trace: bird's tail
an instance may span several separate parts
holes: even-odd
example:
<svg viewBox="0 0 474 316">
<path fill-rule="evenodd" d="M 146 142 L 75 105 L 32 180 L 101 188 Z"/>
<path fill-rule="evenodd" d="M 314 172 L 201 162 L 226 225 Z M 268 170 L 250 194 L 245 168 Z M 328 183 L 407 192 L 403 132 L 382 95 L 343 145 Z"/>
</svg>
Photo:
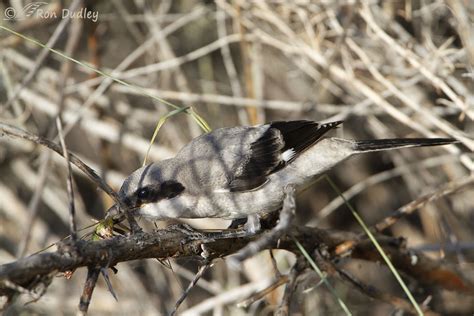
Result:
<svg viewBox="0 0 474 316">
<path fill-rule="evenodd" d="M 402 139 L 399 138 L 395 139 L 386 139 L 368 140 L 356 141 L 355 151 L 359 153 L 366 152 L 381 151 L 402 148 L 414 147 L 429 146 L 433 146 L 444 145 L 459 142 L 455 139 L 449 138 L 408 138 Z"/>
</svg>

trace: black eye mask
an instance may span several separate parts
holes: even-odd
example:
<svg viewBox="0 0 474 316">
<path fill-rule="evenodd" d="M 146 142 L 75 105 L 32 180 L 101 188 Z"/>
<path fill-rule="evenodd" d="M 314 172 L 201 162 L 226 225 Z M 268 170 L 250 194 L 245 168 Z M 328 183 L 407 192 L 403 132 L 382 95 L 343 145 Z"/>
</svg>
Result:
<svg viewBox="0 0 474 316">
<path fill-rule="evenodd" d="M 180 193 L 184 191 L 185 187 L 179 182 L 175 181 L 166 181 L 161 184 L 160 189 L 161 192 L 164 197 L 170 199 L 168 198 L 173 198 L 180 194 Z"/>
<path fill-rule="evenodd" d="M 137 190 L 134 194 L 137 200 L 137 205 L 141 204 L 146 203 L 156 202 L 162 199 L 168 199 L 173 198 L 177 196 L 184 191 L 185 187 L 179 182 L 171 180 L 162 183 L 158 185 L 152 185 L 146 186 Z"/>
</svg>

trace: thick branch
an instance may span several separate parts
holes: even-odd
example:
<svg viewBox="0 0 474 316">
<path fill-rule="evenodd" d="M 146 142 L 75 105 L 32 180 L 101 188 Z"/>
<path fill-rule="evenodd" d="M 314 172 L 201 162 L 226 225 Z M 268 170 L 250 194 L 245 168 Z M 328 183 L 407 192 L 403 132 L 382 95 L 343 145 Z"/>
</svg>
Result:
<svg viewBox="0 0 474 316">
<path fill-rule="evenodd" d="M 189 257 L 202 258 L 203 252 L 201 245 L 206 244 L 205 248 L 208 258 L 222 257 L 237 251 L 259 236 L 244 238 L 220 238 L 218 233 L 198 233 L 173 226 L 164 230 L 160 230 L 150 233 L 140 233 L 127 236 L 118 236 L 111 239 L 96 241 L 80 241 L 76 244 L 77 256 L 73 251 L 69 252 L 68 245 L 62 244 L 56 252 L 43 253 L 20 259 L 14 262 L 0 266 L 0 296 L 9 288 L 3 282 L 7 280 L 27 288 L 38 278 L 54 271 L 60 272 L 71 271 L 78 268 L 92 265 L 113 266 L 120 262 L 139 259 L 152 258 Z M 312 248 L 321 243 L 335 245 L 345 240 L 347 236 L 334 233 L 329 234 L 324 231 L 315 229 L 295 231 L 295 235 L 307 248 Z M 279 248 L 296 251 L 293 241 L 289 238 L 283 238 Z"/>
<path fill-rule="evenodd" d="M 182 229 L 182 226 L 173 226 L 164 230 L 160 230 L 150 233 L 140 233 L 127 236 L 120 236 L 110 239 L 98 241 L 79 241 L 71 252 L 67 244 L 60 244 L 57 252 L 43 253 L 20 259 L 14 262 L 0 266 L 0 295 L 9 295 L 15 290 L 7 284 L 15 284 L 27 289 L 32 289 L 43 277 L 47 277 L 56 272 L 72 271 L 80 267 L 89 266 L 97 266 L 110 267 L 124 261 L 149 258 L 192 257 L 199 259 L 206 255 L 206 260 L 225 256 L 234 253 L 261 235 L 241 238 L 225 238 L 221 232 L 199 232 L 187 229 Z M 409 275 L 417 278 L 421 273 L 428 278 L 423 280 L 425 284 L 438 286 L 463 292 L 474 293 L 473 288 L 462 279 L 455 271 L 420 254 L 409 253 L 393 238 L 379 236 L 379 241 L 385 250 L 389 252 L 397 268 Z M 324 230 L 315 228 L 293 226 L 286 235 L 281 236 L 279 242 L 271 244 L 266 248 L 277 248 L 299 253 L 292 237 L 296 238 L 311 254 L 318 247 L 324 245 L 335 258 L 334 251 L 338 245 L 348 240 L 355 240 L 357 245 L 351 257 L 374 261 L 378 261 L 379 257 L 373 246 L 368 242 L 358 242 L 355 234 L 344 232 Z M 413 261 L 414 255 L 417 262 Z"/>
</svg>

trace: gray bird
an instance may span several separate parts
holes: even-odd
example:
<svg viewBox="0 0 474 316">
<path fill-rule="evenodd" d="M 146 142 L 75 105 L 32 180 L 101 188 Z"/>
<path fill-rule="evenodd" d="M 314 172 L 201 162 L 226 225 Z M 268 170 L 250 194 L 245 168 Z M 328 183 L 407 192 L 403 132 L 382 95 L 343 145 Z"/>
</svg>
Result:
<svg viewBox="0 0 474 316">
<path fill-rule="evenodd" d="M 446 138 L 422 138 L 367 140 L 358 141 L 335 138 L 321 138 L 330 130 L 341 124 L 342 121 L 321 124 L 311 121 L 279 121 L 251 127 L 237 127 L 217 129 L 194 139 L 177 153 L 175 157 L 147 165 L 133 172 L 124 182 L 119 193 L 120 198 L 133 214 L 154 220 L 177 218 L 214 218 L 237 219 L 260 213 L 267 213 L 280 209 L 284 197 L 284 189 L 288 184 L 301 189 L 315 178 L 351 156 L 363 153 L 409 147 L 430 146 L 450 144 L 457 140 Z"/>
</svg>

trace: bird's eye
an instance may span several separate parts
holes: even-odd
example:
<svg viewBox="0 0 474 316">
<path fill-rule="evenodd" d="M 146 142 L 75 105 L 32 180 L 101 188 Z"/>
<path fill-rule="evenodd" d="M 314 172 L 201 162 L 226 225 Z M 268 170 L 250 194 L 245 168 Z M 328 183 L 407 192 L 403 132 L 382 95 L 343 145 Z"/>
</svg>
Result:
<svg viewBox="0 0 474 316">
<path fill-rule="evenodd" d="M 146 187 L 139 189 L 137 193 L 137 198 L 141 200 L 145 200 L 149 199 L 151 194 L 151 190 L 147 187 Z"/>
</svg>

